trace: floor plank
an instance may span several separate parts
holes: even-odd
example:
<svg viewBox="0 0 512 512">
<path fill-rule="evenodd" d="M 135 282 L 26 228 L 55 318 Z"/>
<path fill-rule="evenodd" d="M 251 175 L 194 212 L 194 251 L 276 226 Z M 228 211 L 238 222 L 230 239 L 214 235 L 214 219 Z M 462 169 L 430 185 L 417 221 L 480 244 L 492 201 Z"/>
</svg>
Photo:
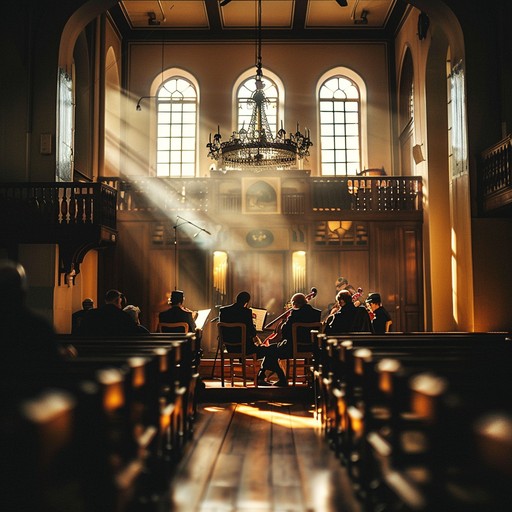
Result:
<svg viewBox="0 0 512 512">
<path fill-rule="evenodd" d="M 170 486 L 167 503 L 161 505 L 158 512 L 222 512 L 226 511 L 253 512 L 361 512 L 361 507 L 353 494 L 347 474 L 322 437 L 317 423 L 308 404 L 266 400 L 242 403 L 199 404 L 194 439 L 187 448 L 184 459 L 179 465 Z"/>
</svg>

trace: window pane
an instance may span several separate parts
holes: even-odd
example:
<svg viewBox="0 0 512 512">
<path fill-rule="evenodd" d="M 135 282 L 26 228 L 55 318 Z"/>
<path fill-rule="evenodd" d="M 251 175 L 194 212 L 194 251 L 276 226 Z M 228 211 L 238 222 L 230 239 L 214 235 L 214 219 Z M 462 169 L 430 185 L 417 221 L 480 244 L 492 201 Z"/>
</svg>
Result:
<svg viewBox="0 0 512 512">
<path fill-rule="evenodd" d="M 182 127 L 180 124 L 176 124 L 176 123 L 172 125 L 171 126 L 171 137 L 180 137 L 181 139 L 182 131 Z"/>
<path fill-rule="evenodd" d="M 333 121 L 336 126 L 343 125 L 344 125 L 346 119 L 345 112 L 343 111 L 341 112 L 336 112 L 333 117 L 334 121 Z"/>
<path fill-rule="evenodd" d="M 334 162 L 335 160 L 334 155 L 334 151 L 330 150 L 323 150 L 321 151 L 322 157 L 322 162 Z"/>
<path fill-rule="evenodd" d="M 158 151 L 157 154 L 158 163 L 168 163 L 169 159 L 169 152 L 167 151 Z"/>
<path fill-rule="evenodd" d="M 195 139 L 189 138 L 184 138 L 183 140 L 182 138 L 183 145 L 182 143 L 183 150 L 195 151 Z"/>
<path fill-rule="evenodd" d="M 321 112 L 320 115 L 320 123 L 323 124 L 328 124 L 328 123 L 332 124 L 334 119 L 333 114 L 330 110 L 329 112 Z"/>
<path fill-rule="evenodd" d="M 171 115 L 168 113 L 159 113 L 158 116 L 158 123 L 161 124 L 169 124 L 171 120 Z"/>
<path fill-rule="evenodd" d="M 357 125 L 358 123 L 359 117 L 357 113 L 347 113 L 346 116 L 346 123 L 356 124 Z"/>
<path fill-rule="evenodd" d="M 170 146 L 170 140 L 167 138 L 158 138 L 157 143 L 158 150 L 168 150 Z"/>
<path fill-rule="evenodd" d="M 334 147 L 334 138 L 332 137 L 322 137 L 321 140 L 321 147 L 324 149 L 333 149 Z"/>
<path fill-rule="evenodd" d="M 157 140 L 157 162 L 156 167 L 158 176 L 181 177 L 179 176 L 195 176 L 197 115 L 197 91 L 190 81 L 182 77 L 177 76 L 171 78 L 162 84 L 157 94 L 158 113 Z M 183 166 L 183 162 L 187 163 L 186 175 Z"/>
<path fill-rule="evenodd" d="M 353 124 L 349 124 L 347 125 L 346 126 L 346 132 L 347 136 L 357 136 L 359 132 L 358 129 L 358 125 Z"/>
<path fill-rule="evenodd" d="M 181 139 L 178 137 L 172 137 L 174 138 L 170 139 L 170 149 L 172 149 L 174 151 L 180 150 L 182 145 L 181 143 Z"/>
<path fill-rule="evenodd" d="M 360 123 L 359 106 L 360 99 L 358 87 L 348 77 L 336 76 L 325 81 L 320 88 L 319 95 L 320 138 L 321 144 L 322 174 L 344 175 L 356 172 L 360 166 L 359 127 Z"/>
</svg>

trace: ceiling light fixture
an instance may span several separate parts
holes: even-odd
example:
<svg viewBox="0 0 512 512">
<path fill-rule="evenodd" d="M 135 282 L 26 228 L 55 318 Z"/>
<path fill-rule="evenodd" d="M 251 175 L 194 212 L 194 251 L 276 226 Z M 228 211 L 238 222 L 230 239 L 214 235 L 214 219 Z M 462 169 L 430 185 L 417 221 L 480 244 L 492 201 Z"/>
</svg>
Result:
<svg viewBox="0 0 512 512">
<path fill-rule="evenodd" d="M 249 101 L 252 105 L 252 112 L 248 127 L 243 124 L 240 130 L 234 132 L 228 140 L 221 142 L 220 126 L 217 129 L 217 133 L 210 137 L 207 147 L 209 151 L 208 156 L 217 161 L 223 170 L 251 170 L 257 172 L 269 169 L 276 170 L 286 168 L 292 168 L 297 165 L 297 161 L 309 156 L 309 148 L 313 145 L 310 139 L 310 133 L 307 128 L 304 135 L 300 132 L 298 122 L 296 132 L 288 135 L 283 127 L 273 136 L 266 116 L 265 107 L 268 102 L 263 90 L 264 88 L 261 51 L 262 39 L 261 0 L 257 0 L 257 36 L 256 45 L 257 55 L 255 85 L 255 89 Z M 226 0 L 223 0 L 225 6 Z"/>
</svg>

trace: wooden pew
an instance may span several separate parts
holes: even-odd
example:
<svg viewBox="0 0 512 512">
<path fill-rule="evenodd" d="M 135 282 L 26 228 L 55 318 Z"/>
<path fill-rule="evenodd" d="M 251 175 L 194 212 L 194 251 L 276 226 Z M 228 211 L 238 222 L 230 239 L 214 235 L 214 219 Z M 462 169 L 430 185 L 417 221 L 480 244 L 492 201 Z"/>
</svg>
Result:
<svg viewBox="0 0 512 512">
<path fill-rule="evenodd" d="M 0 425 L 4 449 L 2 463 L 7 472 L 12 465 L 14 481 L 17 476 L 35 483 L 33 496 L 20 496 L 13 482 L 9 498 L 18 497 L 22 509 L 53 510 L 50 501 L 60 499 L 64 503 L 69 499 L 67 510 L 93 510 L 103 512 L 126 512 L 141 503 L 150 501 L 155 494 L 165 489 L 174 465 L 179 461 L 187 439 L 191 435 L 195 404 L 194 388 L 198 375 L 197 370 L 198 362 L 194 336 L 170 335 L 138 337 L 127 339 L 80 339 L 63 335 L 58 338 L 63 347 L 74 346 L 77 356 L 69 358 L 56 372 L 43 371 L 26 387 L 20 382 L 8 381 L 1 393 L 10 399 L 3 404 Z M 46 395 L 63 394 L 69 397 L 69 406 L 54 416 L 46 413 L 44 422 L 18 413 L 29 404 L 47 403 Z M 71 457 L 74 470 L 65 470 L 64 478 L 59 469 L 68 467 L 63 463 Z M 7 450 L 21 442 L 28 450 Z M 62 440 L 52 444 L 62 433 Z M 43 473 L 48 477 L 40 478 Z"/>
<path fill-rule="evenodd" d="M 197 356 L 196 337 L 194 333 L 184 334 L 176 334 L 166 333 L 162 334 L 131 337 L 107 338 L 100 337 L 96 338 L 86 337 L 73 338 L 63 335 L 58 338 L 63 347 L 72 343 L 78 354 L 78 358 L 84 357 L 131 356 L 137 355 L 147 356 L 155 351 L 160 351 L 160 389 L 159 399 L 165 400 L 160 412 L 163 416 L 159 425 L 160 429 L 159 433 L 160 443 L 159 454 L 171 464 L 176 464 L 180 457 L 187 440 L 193 436 L 193 427 L 196 409 L 196 390 L 199 377 Z M 165 361 L 161 359 L 164 349 L 167 356 Z"/>
<path fill-rule="evenodd" d="M 428 507 L 435 494 L 444 494 L 443 499 L 448 502 L 444 486 L 432 484 L 425 495 L 422 488 L 405 476 L 408 462 L 397 440 L 409 429 L 426 432 L 437 440 L 436 445 L 442 445 L 443 436 L 434 437 L 443 429 L 431 428 L 432 418 L 421 416 L 415 407 L 420 403 L 434 405 L 432 394 L 425 394 L 420 401 L 412 401 L 412 396 L 420 396 L 419 392 L 407 386 L 412 377 L 423 372 L 435 372 L 439 375 L 431 375 L 433 382 L 444 377 L 450 384 L 451 396 L 462 396 L 473 401 L 474 415 L 465 418 L 471 422 L 477 413 L 484 413 L 490 398 L 495 406 L 500 404 L 499 394 L 493 391 L 493 386 L 505 386 L 509 384 L 506 368 L 511 361 L 509 335 L 492 333 L 448 334 L 417 333 L 411 336 L 342 336 L 328 341 L 319 339 L 319 349 L 330 352 L 322 358 L 324 387 L 331 390 L 323 414 L 330 418 L 326 435 L 350 471 L 362 498 L 378 509 L 383 506 L 382 495 L 377 506 L 368 495 L 385 486 L 390 496 L 394 493 L 396 501 L 413 510 Z M 392 383 L 393 396 L 382 402 L 383 390 L 376 391 L 377 376 L 373 371 L 380 362 L 392 359 L 408 371 L 383 371 L 379 379 L 390 387 L 391 374 L 395 379 Z M 430 464 L 440 452 L 430 448 L 423 453 L 423 459 Z M 488 385 L 482 386 L 475 384 L 477 371 L 488 380 Z M 363 350 L 354 350 L 354 346 L 366 348 Z M 402 421 L 408 415 L 412 421 Z M 376 474 L 375 467 L 379 468 L 380 474 Z M 444 410 L 444 417 L 450 416 Z M 380 393 L 379 400 L 374 399 Z"/>
<path fill-rule="evenodd" d="M 105 367 L 98 369 L 94 375 L 89 371 L 72 372 L 56 376 L 53 387 L 42 388 L 39 392 L 11 400 L 7 408 L 3 408 L 0 421 L 3 447 L 2 458 L 6 488 L 10 494 L 12 510 L 72 510 L 125 511 L 133 501 L 136 495 L 139 477 L 144 469 L 144 459 L 138 451 L 127 421 L 124 376 L 120 370 Z"/>
</svg>

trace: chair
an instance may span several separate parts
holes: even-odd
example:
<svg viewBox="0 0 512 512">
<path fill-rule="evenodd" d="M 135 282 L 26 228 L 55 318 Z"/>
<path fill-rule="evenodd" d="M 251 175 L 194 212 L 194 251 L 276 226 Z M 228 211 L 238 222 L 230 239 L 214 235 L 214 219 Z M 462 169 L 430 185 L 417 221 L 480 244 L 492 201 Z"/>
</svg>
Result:
<svg viewBox="0 0 512 512">
<path fill-rule="evenodd" d="M 171 322 L 173 323 L 165 322 L 160 322 L 157 327 L 157 331 L 160 333 L 165 332 L 180 332 L 187 333 L 189 332 L 189 328 L 188 323 L 184 322 Z M 165 328 L 170 330 L 162 330 L 162 328 Z M 183 329 L 183 331 L 180 331 L 176 329 Z"/>
<path fill-rule="evenodd" d="M 242 323 L 237 323 L 217 322 L 219 349 L 221 360 L 221 386 L 225 387 L 225 378 L 224 374 L 225 366 L 225 360 L 229 359 L 229 364 L 232 388 L 234 385 L 234 380 L 236 376 L 236 367 L 240 367 L 243 381 L 243 386 L 246 387 L 247 377 L 247 366 L 253 369 L 254 377 L 254 386 L 257 387 L 257 381 L 258 365 L 257 355 L 254 353 L 250 355 L 246 354 L 246 325 Z M 236 342 L 228 341 L 224 338 L 227 329 L 236 329 L 240 331 Z"/>
<path fill-rule="evenodd" d="M 292 325 L 292 344 L 293 350 L 292 357 L 287 360 L 286 367 L 287 378 L 290 378 L 290 365 L 292 370 L 292 385 L 295 386 L 297 381 L 297 367 L 303 367 L 303 379 L 308 384 L 311 377 L 307 371 L 313 359 L 313 351 L 315 347 L 311 338 L 311 331 L 315 330 L 320 333 L 323 325 L 322 322 L 303 323 L 299 322 Z"/>
</svg>

